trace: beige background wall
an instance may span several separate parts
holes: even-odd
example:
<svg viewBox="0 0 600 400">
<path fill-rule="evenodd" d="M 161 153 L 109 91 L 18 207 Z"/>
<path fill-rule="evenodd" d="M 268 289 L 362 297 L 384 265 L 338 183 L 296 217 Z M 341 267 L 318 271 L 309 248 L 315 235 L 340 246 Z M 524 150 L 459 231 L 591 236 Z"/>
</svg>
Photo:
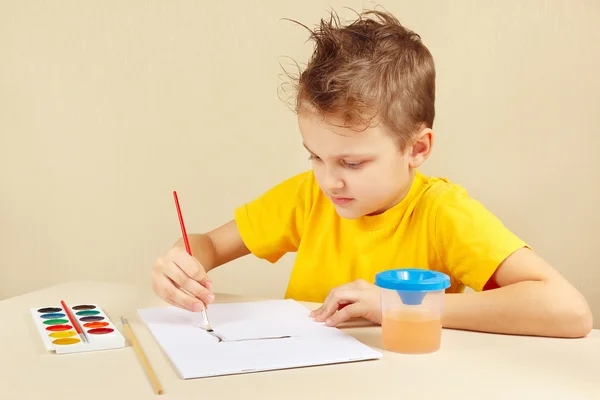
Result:
<svg viewBox="0 0 600 400">
<path fill-rule="evenodd" d="M 341 7 L 372 8 L 373 3 L 359 0 L 337 1 L 204 2 L 196 1 L 0 1 L 0 299 L 72 279 L 95 279 L 149 284 L 148 274 L 154 259 L 171 245 L 180 232 L 170 192 L 178 190 L 189 231 L 205 231 L 231 218 L 234 208 L 290 175 L 309 167 L 296 127 L 294 116 L 276 95 L 281 73 L 279 62 L 289 65 L 288 56 L 304 63 L 312 50 L 304 30 L 280 18 L 294 18 L 312 27 L 332 6 L 345 18 L 354 14 Z M 421 35 L 434 54 L 438 68 L 437 139 L 434 153 L 423 172 L 443 175 L 463 184 L 584 292 L 600 321 L 600 235 L 600 177 L 598 112 L 600 108 L 600 4 L 596 1 L 457 2 L 396 0 L 379 2 Z M 282 296 L 293 258 L 290 254 L 277 266 L 245 257 L 213 273 L 217 291 Z"/>
</svg>

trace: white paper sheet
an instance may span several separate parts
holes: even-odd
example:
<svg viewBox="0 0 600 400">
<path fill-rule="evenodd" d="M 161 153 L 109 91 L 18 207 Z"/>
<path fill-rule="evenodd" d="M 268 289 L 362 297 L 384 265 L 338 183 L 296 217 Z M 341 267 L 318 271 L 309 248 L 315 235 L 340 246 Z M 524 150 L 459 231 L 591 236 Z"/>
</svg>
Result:
<svg viewBox="0 0 600 400">
<path fill-rule="evenodd" d="M 221 342 L 201 328 L 201 315 L 172 307 L 139 309 L 138 313 L 183 379 L 233 374 L 365 360 L 381 358 L 381 354 L 340 330 L 314 321 L 309 315 L 310 310 L 293 300 L 268 300 L 270 301 L 214 304 L 209 306 L 208 312 L 211 328 L 226 340 Z M 260 339 L 280 336 L 293 336 L 285 339 Z"/>
</svg>

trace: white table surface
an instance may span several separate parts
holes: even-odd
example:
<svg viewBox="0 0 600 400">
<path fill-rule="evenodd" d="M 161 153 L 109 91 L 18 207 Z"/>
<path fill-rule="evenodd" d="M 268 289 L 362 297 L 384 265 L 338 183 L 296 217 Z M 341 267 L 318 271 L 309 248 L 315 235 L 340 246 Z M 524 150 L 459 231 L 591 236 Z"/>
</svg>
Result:
<svg viewBox="0 0 600 400">
<path fill-rule="evenodd" d="M 486 334 L 444 329 L 441 350 L 429 355 L 401 355 L 381 350 L 381 327 L 356 324 L 343 328 L 348 333 L 385 354 L 381 360 L 190 380 L 180 379 L 167 358 L 137 315 L 136 309 L 168 305 L 155 296 L 150 289 L 115 283 L 79 281 L 59 285 L 1 301 L 0 310 L 4 327 L 0 332 L 0 399 L 79 399 L 84 400 L 107 399 L 311 399 L 366 399 L 373 395 L 380 398 L 409 399 L 565 399 L 600 399 L 600 331 L 595 330 L 584 339 L 557 339 Z M 162 396 L 156 395 L 131 346 L 116 350 L 65 355 L 58 355 L 46 352 L 29 312 L 30 308 L 59 304 L 61 299 L 69 303 L 98 303 L 121 331 L 120 315 L 127 317 L 159 379 L 164 391 Z M 217 295 L 217 302 L 263 300 L 263 299 L 222 295 Z M 306 304 L 311 309 L 318 305 Z"/>
</svg>

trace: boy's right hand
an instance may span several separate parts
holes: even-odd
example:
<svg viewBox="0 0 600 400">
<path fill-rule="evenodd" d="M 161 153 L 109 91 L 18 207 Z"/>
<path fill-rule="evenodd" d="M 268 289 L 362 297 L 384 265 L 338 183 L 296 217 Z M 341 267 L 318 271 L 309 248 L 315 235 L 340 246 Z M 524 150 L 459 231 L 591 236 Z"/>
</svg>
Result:
<svg viewBox="0 0 600 400">
<path fill-rule="evenodd" d="M 208 304 L 214 302 L 214 296 L 211 290 L 212 283 L 210 278 L 201 264 L 193 257 L 188 254 L 185 249 L 177 246 L 169 250 L 166 255 L 157 259 L 152 270 L 151 274 L 153 286 L 153 291 L 161 298 L 170 304 L 180 308 L 195 312 L 200 311 Z"/>
</svg>

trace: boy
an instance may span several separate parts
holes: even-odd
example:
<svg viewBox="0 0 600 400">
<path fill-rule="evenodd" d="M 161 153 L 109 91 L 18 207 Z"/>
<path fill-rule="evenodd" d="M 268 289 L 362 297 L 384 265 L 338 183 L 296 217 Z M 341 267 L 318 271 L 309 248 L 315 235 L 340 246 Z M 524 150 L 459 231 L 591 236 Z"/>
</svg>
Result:
<svg viewBox="0 0 600 400">
<path fill-rule="evenodd" d="M 322 306 L 310 315 L 333 326 L 353 317 L 364 317 L 376 323 L 381 323 L 379 289 L 373 285 L 375 274 L 383 270 L 404 267 L 435 269 L 451 276 L 451 286 L 446 292 L 442 322 L 444 327 L 498 333 L 582 338 L 592 329 L 592 316 L 586 301 L 578 291 L 462 188 L 444 179 L 424 176 L 416 170 L 429 156 L 433 141 L 435 71 L 432 56 L 416 34 L 403 27 L 392 15 L 374 11 L 362 13 L 354 23 L 343 27 L 337 19 L 323 20 L 311 36 L 316 45 L 311 60 L 297 82 L 297 110 L 299 129 L 312 163 L 312 169 L 281 182 L 258 198 L 236 209 L 234 219 L 210 232 L 188 236 L 195 259 L 186 254 L 181 240 L 164 256 L 156 261 L 152 274 L 154 291 L 169 304 L 197 312 L 214 300 L 207 271 L 250 253 L 274 263 L 287 252 L 298 252 L 285 297 L 300 301 L 323 302 Z M 465 286 L 473 288 L 475 293 L 462 293 Z"/>
</svg>

